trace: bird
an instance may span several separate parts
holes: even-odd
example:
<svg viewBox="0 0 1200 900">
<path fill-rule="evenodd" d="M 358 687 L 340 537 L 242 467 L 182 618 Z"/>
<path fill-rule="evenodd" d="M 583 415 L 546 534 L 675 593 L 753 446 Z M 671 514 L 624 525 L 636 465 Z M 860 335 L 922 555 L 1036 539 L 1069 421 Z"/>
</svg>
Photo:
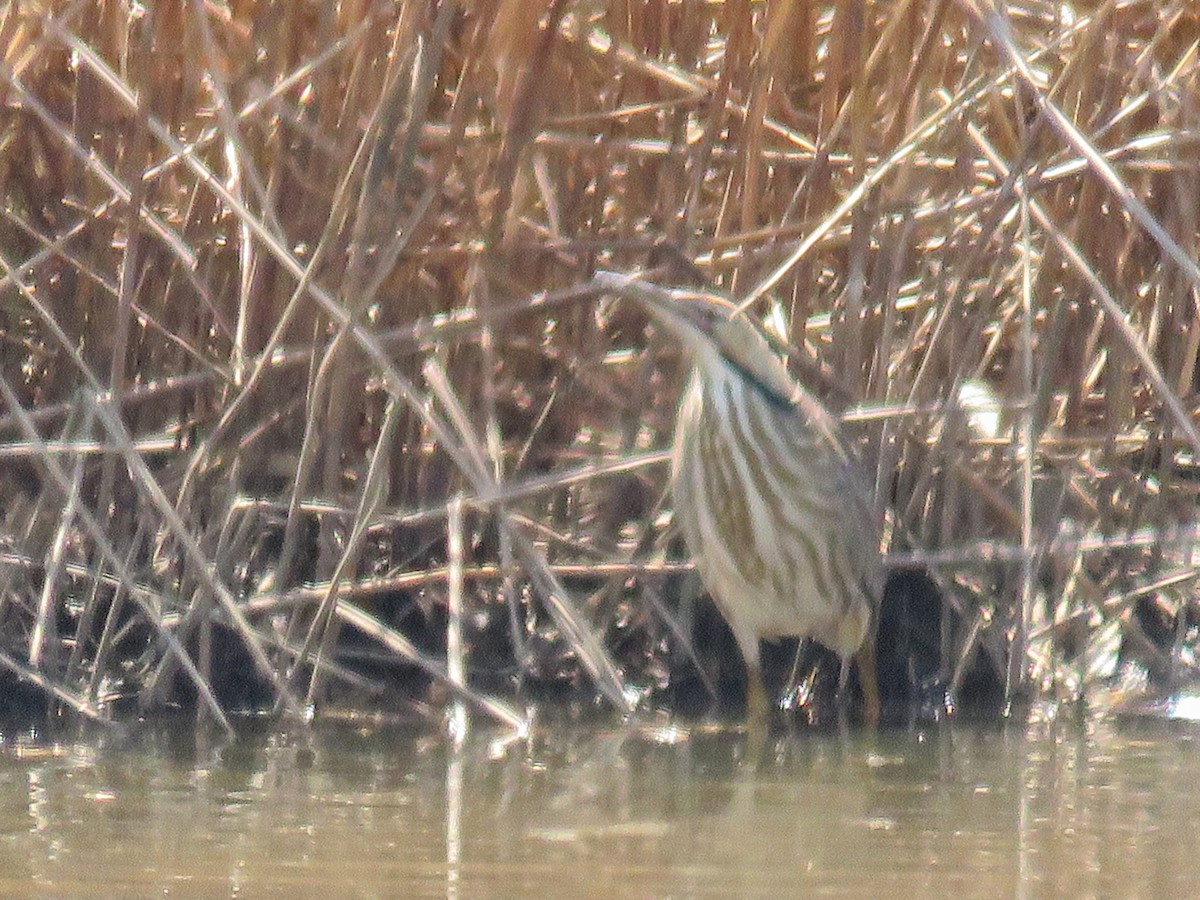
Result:
<svg viewBox="0 0 1200 900">
<path fill-rule="evenodd" d="M 882 594 L 881 518 L 872 499 L 872 486 L 858 457 L 841 434 L 839 420 L 789 372 L 760 326 L 728 299 L 711 292 L 668 289 L 626 273 L 601 272 L 596 277 L 601 286 L 619 295 L 636 299 L 654 322 L 681 344 L 692 362 L 691 378 L 678 405 L 671 457 L 671 491 L 675 517 L 705 587 L 732 631 L 747 668 L 747 724 L 751 731 L 767 727 L 770 711 L 761 666 L 760 641 L 792 636 L 814 639 L 842 657 L 840 692 L 844 692 L 851 658 L 857 655 L 867 723 L 878 724 L 879 700 L 874 675 L 874 635 Z"/>
</svg>

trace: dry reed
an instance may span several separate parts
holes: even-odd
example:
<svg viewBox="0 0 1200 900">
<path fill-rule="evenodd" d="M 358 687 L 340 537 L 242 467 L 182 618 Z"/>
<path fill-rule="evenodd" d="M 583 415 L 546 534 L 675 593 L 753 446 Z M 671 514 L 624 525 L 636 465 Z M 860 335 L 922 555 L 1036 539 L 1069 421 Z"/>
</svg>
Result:
<svg viewBox="0 0 1200 900">
<path fill-rule="evenodd" d="M 664 287 L 709 284 L 762 314 L 877 463 L 877 495 L 891 507 L 894 566 L 928 569 L 939 590 L 930 621 L 936 658 L 923 676 L 953 701 L 971 671 L 987 671 L 1008 693 L 1071 698 L 1146 680 L 1174 687 L 1194 673 L 1197 354 L 1200 347 L 1199 13 L 1187 0 L 1005 4 L 1001 15 L 983 0 L 743 0 L 382 2 L 102 4 L 64 1 L 11 3 L 0 12 L 0 268 L 0 669 L 100 722 L 184 700 L 227 728 L 231 709 L 269 706 L 303 721 L 314 704 L 396 702 L 438 717 L 446 692 L 516 728 L 529 679 L 630 710 L 705 658 L 691 642 L 688 567 L 670 552 L 664 460 L 682 377 L 678 349 L 654 338 L 634 305 L 606 301 L 591 279 L 598 268 L 640 272 Z"/>
</svg>

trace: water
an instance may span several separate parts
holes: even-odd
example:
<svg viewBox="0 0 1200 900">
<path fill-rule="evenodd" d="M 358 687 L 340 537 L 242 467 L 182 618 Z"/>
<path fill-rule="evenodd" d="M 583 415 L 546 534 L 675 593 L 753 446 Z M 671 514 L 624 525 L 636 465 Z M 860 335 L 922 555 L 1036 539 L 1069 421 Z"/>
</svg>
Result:
<svg viewBox="0 0 1200 900">
<path fill-rule="evenodd" d="M 166 732 L 127 741 L 35 742 L 7 732 L 0 750 L 0 895 L 27 897 L 167 897 L 804 896 L 997 897 L 1179 897 L 1196 895 L 1200 865 L 1200 774 L 1196 734 L 1184 727 L 1125 725 L 1103 720 L 1000 727 L 958 723 L 878 734 L 797 732 L 769 742 L 757 767 L 745 761 L 746 737 L 720 729 L 546 727 L 530 741 L 504 741 L 501 734 L 476 732 L 458 753 L 430 734 L 343 729 L 322 731 L 308 749 L 265 735 L 211 751 Z"/>
</svg>

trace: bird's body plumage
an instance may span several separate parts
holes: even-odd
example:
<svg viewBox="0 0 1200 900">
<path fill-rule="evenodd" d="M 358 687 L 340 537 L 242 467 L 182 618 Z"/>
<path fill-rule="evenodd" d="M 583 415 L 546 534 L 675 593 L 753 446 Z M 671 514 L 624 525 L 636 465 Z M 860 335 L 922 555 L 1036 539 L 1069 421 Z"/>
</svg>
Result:
<svg viewBox="0 0 1200 900">
<path fill-rule="evenodd" d="M 760 329 L 728 301 L 713 295 L 666 290 L 628 277 L 603 272 L 599 281 L 639 300 L 652 316 L 686 346 L 695 368 L 678 410 L 672 468 L 672 494 L 677 520 L 703 580 L 734 634 L 749 671 L 749 717 L 761 724 L 768 714 L 760 664 L 759 640 L 789 636 L 812 637 L 847 659 L 867 642 L 875 625 L 882 589 L 879 518 L 871 501 L 871 485 L 841 435 L 838 423 L 819 400 L 793 378 Z M 868 696 L 868 717 L 879 714 L 877 697 Z M 873 664 L 867 691 L 874 690 Z"/>
<path fill-rule="evenodd" d="M 758 640 L 790 636 L 812 637 L 844 657 L 855 653 L 866 635 L 878 591 L 879 537 L 871 532 L 872 511 L 861 501 L 861 488 L 850 486 L 852 461 L 835 455 L 798 405 L 779 402 L 733 372 L 694 376 L 680 405 L 672 467 L 673 498 L 680 527 L 703 580 L 729 623 L 748 665 L 758 668 Z M 749 441 L 767 449 L 764 459 L 728 451 L 729 445 Z"/>
</svg>

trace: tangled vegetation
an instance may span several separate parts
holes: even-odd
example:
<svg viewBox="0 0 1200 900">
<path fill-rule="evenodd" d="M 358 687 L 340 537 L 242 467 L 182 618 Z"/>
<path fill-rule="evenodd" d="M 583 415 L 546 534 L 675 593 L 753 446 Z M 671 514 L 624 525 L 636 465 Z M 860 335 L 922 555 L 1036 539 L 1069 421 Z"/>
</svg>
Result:
<svg viewBox="0 0 1200 900">
<path fill-rule="evenodd" d="M 684 371 L 678 347 L 654 333 L 637 307 L 598 290 L 597 270 L 637 273 L 663 287 L 716 289 L 746 304 L 789 346 L 795 371 L 824 396 L 874 466 L 877 497 L 890 508 L 889 678 L 945 708 L 975 677 L 1004 691 L 1062 698 L 1173 689 L 1195 673 L 1194 530 L 1200 330 L 1199 11 L 1187 0 L 991 4 L 982 0 L 659 0 L 597 4 L 559 0 L 99 3 L 10 3 L 0 14 L 0 671 L 88 717 L 106 722 L 180 703 L 227 727 L 231 711 L 272 709 L 300 720 L 319 710 L 392 708 L 440 718 L 448 698 L 517 727 L 532 688 L 627 709 L 669 700 L 680 684 L 720 685 L 739 667 L 733 646 L 707 640 L 712 616 L 670 527 L 666 458 Z"/>
</svg>

